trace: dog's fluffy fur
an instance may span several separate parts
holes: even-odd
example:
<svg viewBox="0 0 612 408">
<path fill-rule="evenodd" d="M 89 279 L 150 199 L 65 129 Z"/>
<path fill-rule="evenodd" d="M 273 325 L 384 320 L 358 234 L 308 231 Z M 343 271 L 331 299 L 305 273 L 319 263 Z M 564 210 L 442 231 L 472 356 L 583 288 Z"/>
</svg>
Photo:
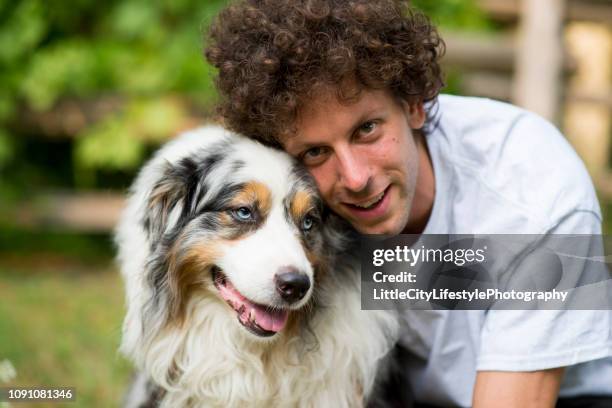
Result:
<svg viewBox="0 0 612 408">
<path fill-rule="evenodd" d="M 360 310 L 359 271 L 353 257 L 345 256 L 348 242 L 336 216 L 326 214 L 314 184 L 306 172 L 287 155 L 217 127 L 207 127 L 186 134 L 164 146 L 142 170 L 134 184 L 117 231 L 118 256 L 127 291 L 127 314 L 124 321 L 121 351 L 133 361 L 141 373 L 127 399 L 126 406 L 205 407 L 276 406 L 361 407 L 374 387 L 375 377 L 382 358 L 387 354 L 397 333 L 395 316 L 390 312 Z M 294 302 L 283 301 L 274 285 L 275 275 L 286 267 L 307 276 L 311 284 L 304 297 Z"/>
</svg>

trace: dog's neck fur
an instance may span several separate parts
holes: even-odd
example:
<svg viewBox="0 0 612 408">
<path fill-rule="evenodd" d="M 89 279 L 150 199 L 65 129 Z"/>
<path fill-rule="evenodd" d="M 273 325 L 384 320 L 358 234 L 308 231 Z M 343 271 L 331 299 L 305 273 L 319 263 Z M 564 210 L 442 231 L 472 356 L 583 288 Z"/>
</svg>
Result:
<svg viewBox="0 0 612 408">
<path fill-rule="evenodd" d="M 316 313 L 310 322 L 315 332 L 321 333 L 314 343 L 295 330 L 289 330 L 271 341 L 254 341 L 239 325 L 227 320 L 227 307 L 213 299 L 203 299 L 190 305 L 191 311 L 199 310 L 207 313 L 192 313 L 186 330 L 172 329 L 139 350 L 134 350 L 137 362 L 147 362 L 140 368 L 166 391 L 163 395 L 160 407 L 225 407 L 324 406 L 332 400 L 339 407 L 357 407 L 363 404 L 364 395 L 369 393 L 374 383 L 377 363 L 389 349 L 386 339 L 395 329 L 395 321 L 386 313 L 360 311 L 358 291 L 347 281 L 344 288 L 338 287 L 330 304 Z"/>
</svg>

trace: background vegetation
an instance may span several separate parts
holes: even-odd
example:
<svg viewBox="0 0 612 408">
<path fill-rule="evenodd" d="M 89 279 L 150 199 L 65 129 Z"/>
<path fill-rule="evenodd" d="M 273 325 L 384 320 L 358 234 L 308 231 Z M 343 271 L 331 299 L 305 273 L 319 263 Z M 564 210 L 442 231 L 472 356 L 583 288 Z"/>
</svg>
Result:
<svg viewBox="0 0 612 408">
<path fill-rule="evenodd" d="M 18 1 L 0 0 L 0 170 L 12 177 L 2 179 L 2 193 L 20 196 L 28 189 L 59 187 L 83 189 L 122 187 L 153 147 L 179 130 L 192 126 L 210 114 L 215 100 L 212 69 L 202 59 L 202 34 L 211 19 L 226 2 L 218 0 L 199 2 L 189 0 L 157 1 L 133 0 L 97 2 L 92 0 L 61 1 L 26 0 Z M 487 21 L 471 1 L 448 0 L 435 2 L 421 0 L 413 2 L 446 27 L 487 28 Z"/>
</svg>

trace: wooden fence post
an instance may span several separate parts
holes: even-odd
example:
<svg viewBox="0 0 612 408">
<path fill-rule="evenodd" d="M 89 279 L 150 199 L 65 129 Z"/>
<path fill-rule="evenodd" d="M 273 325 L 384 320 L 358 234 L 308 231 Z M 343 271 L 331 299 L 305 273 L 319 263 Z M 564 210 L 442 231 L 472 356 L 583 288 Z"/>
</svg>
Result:
<svg viewBox="0 0 612 408">
<path fill-rule="evenodd" d="M 556 121 L 560 103 L 562 60 L 563 55 L 562 30 L 565 7 L 565 0 L 522 0 L 522 12 L 519 30 L 519 43 L 516 62 L 514 95 L 513 100 L 516 104 L 539 114 L 552 121 Z"/>
<path fill-rule="evenodd" d="M 578 22 L 569 24 L 566 35 L 568 47 L 578 63 L 577 71 L 570 79 L 568 86 L 569 94 L 576 96 L 568 98 L 564 114 L 564 129 L 568 138 L 586 164 L 595 180 L 600 191 L 612 192 L 612 181 L 607 174 L 611 144 L 610 135 L 612 128 L 612 114 L 611 105 L 599 102 L 611 98 L 612 88 L 609 83 L 612 76 L 612 27 L 600 23 Z"/>
</svg>

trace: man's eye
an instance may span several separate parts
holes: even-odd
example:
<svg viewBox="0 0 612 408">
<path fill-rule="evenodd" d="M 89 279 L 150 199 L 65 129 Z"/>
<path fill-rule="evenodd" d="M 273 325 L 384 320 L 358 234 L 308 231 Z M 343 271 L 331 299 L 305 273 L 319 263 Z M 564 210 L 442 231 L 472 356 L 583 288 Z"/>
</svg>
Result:
<svg viewBox="0 0 612 408">
<path fill-rule="evenodd" d="M 319 164 L 324 162 L 330 150 L 326 147 L 312 147 L 307 150 L 299 156 L 300 161 L 307 166 L 311 166 Z"/>
<path fill-rule="evenodd" d="M 323 148 L 321 147 L 315 147 L 308 149 L 303 155 L 304 158 L 315 158 L 323 154 Z"/>
<path fill-rule="evenodd" d="M 376 123 L 372 121 L 369 121 L 364 123 L 359 127 L 359 131 L 365 134 L 368 134 L 375 130 L 377 125 Z"/>
</svg>

